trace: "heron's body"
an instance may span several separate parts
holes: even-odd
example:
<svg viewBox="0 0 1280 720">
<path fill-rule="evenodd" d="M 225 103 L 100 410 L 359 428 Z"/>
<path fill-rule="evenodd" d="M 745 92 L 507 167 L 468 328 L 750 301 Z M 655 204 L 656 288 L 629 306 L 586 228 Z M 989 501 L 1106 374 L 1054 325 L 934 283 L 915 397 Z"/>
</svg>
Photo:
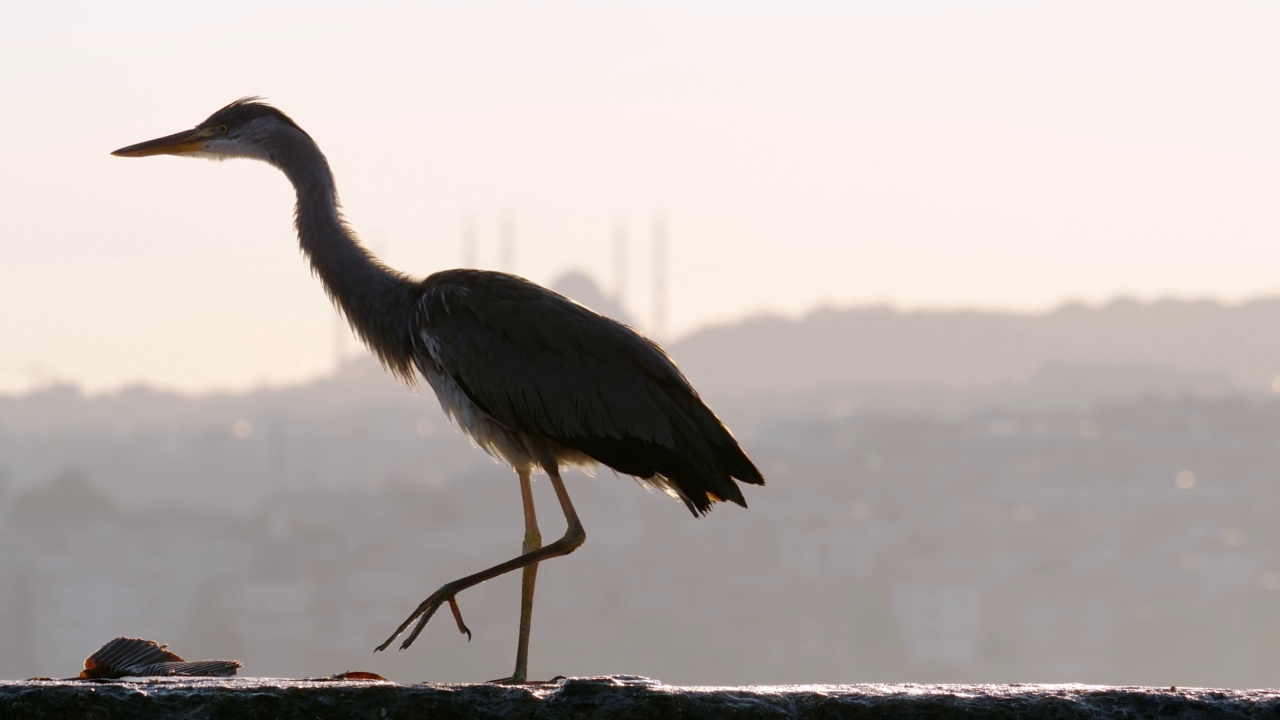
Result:
<svg viewBox="0 0 1280 720">
<path fill-rule="evenodd" d="M 479 446 L 517 468 L 532 468 L 553 457 L 558 466 L 604 464 L 619 472 L 632 475 L 683 501 L 696 515 L 708 511 L 714 499 L 746 503 L 732 476 L 753 477 L 754 467 L 662 349 L 631 329 L 533 283 L 511 275 L 474 270 L 448 270 L 425 279 L 418 309 L 415 364 L 436 392 L 444 409 Z"/>
<path fill-rule="evenodd" d="M 325 157 L 313 140 L 283 113 L 251 98 L 224 107 L 195 129 L 115 151 L 126 156 L 162 154 L 252 158 L 269 162 L 287 175 L 297 192 L 296 224 L 300 244 L 335 305 L 384 366 L 408 384 L 425 378 L 446 412 L 480 448 L 511 465 L 521 479 L 526 525 L 524 553 L 515 559 L 446 585 L 422 603 L 380 650 L 417 619 L 419 623 L 401 647 L 409 646 L 441 603 L 449 603 L 460 628 L 465 630 L 454 597 L 463 589 L 514 569 L 524 569 L 521 633 L 514 681 L 524 681 L 535 572 L 539 561 L 570 552 L 586 539 L 558 473 L 562 467 L 604 465 L 635 477 L 683 501 L 696 516 L 708 512 L 715 500 L 746 504 L 737 482 L 763 485 L 763 477 L 661 348 L 632 329 L 529 281 L 505 273 L 457 269 L 417 279 L 386 267 L 362 246 L 341 215 L 334 181 Z M 529 488 L 529 476 L 539 468 L 549 474 L 569 526 L 563 538 L 542 547 Z"/>
</svg>

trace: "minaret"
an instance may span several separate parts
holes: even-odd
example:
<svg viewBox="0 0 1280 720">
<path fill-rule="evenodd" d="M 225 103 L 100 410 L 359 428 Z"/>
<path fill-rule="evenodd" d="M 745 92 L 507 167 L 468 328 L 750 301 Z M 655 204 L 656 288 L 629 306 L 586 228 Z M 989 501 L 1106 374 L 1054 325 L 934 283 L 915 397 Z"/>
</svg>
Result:
<svg viewBox="0 0 1280 720">
<path fill-rule="evenodd" d="M 627 227 L 624 219 L 620 218 L 615 220 L 614 229 L 614 301 L 620 306 L 625 306 L 625 297 L 628 271 L 627 262 Z"/>
<path fill-rule="evenodd" d="M 504 272 L 513 273 L 514 269 L 515 239 L 514 222 L 512 214 L 509 210 L 503 213 L 500 225 L 500 235 L 499 239 L 500 253 L 500 262 L 499 269 Z"/>
<path fill-rule="evenodd" d="M 653 245 L 653 322 L 652 333 L 655 338 L 660 340 L 664 339 L 666 331 L 667 258 L 667 231 L 665 219 L 661 213 L 655 211 L 652 223 Z"/>
<path fill-rule="evenodd" d="M 462 256 L 462 268 L 476 268 L 478 247 L 475 214 L 469 213 L 463 217 L 461 232 Z"/>
</svg>

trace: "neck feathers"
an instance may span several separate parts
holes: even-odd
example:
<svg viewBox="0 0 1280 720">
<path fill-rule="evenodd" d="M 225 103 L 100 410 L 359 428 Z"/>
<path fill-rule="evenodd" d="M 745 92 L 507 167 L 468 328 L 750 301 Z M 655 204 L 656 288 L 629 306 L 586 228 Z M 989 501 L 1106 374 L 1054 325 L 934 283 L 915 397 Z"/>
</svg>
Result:
<svg viewBox="0 0 1280 720">
<path fill-rule="evenodd" d="M 301 247 L 331 300 L 366 345 L 391 372 L 412 385 L 415 379 L 412 358 L 414 291 L 417 284 L 414 280 L 387 267 L 362 245 L 342 215 L 333 176 L 324 155 L 305 133 L 289 129 L 289 141 L 282 144 L 283 150 L 271 157 L 270 162 L 283 171 L 296 189 L 295 225 Z"/>
</svg>

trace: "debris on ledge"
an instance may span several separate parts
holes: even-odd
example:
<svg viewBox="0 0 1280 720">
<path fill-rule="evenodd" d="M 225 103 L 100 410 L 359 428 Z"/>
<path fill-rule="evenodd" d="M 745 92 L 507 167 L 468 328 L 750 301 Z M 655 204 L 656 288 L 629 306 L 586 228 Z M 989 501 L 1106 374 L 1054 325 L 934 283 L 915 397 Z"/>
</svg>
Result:
<svg viewBox="0 0 1280 720">
<path fill-rule="evenodd" d="M 168 645 L 160 645 L 154 641 L 138 638 L 120 637 L 109 641 L 85 660 L 84 669 L 79 675 L 79 679 L 96 679 L 155 676 L 233 676 L 242 665 L 239 661 L 229 660 L 188 661 L 168 650 Z"/>
</svg>

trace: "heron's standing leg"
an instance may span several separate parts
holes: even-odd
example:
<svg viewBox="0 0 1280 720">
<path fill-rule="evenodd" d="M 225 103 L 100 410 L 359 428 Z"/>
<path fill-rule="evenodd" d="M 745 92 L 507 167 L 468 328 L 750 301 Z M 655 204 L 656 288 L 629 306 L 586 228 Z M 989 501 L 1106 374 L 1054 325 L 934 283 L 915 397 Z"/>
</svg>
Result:
<svg viewBox="0 0 1280 720">
<path fill-rule="evenodd" d="M 539 563 L 535 562 L 525 566 L 522 572 L 522 588 L 520 623 L 517 656 L 515 669 L 511 678 L 495 682 L 525 683 L 527 679 L 527 661 L 531 627 L 531 620 L 536 578 Z M 542 547 L 542 541 L 537 522 L 531 483 L 531 470 L 521 468 L 518 472 L 522 496 L 525 525 L 525 533 L 522 552 L 528 554 Z"/>
<path fill-rule="evenodd" d="M 567 527 L 564 535 L 550 544 L 525 553 L 518 557 L 469 576 L 447 583 L 420 604 L 417 608 L 376 651 L 384 650 L 412 624 L 416 623 L 411 633 L 401 645 L 401 649 L 408 648 L 421 633 L 432 616 L 446 602 L 451 605 L 460 629 L 469 635 L 457 612 L 455 600 L 457 594 L 473 586 L 511 571 L 528 567 L 550 558 L 569 554 L 585 542 L 586 534 L 577 516 L 554 460 L 541 463 L 548 474 L 566 519 Z M 520 644 L 517 668 L 527 667 L 527 639 Z M 527 608 L 531 614 L 532 584 L 530 581 Z M 527 626 L 522 613 L 522 629 Z"/>
</svg>

